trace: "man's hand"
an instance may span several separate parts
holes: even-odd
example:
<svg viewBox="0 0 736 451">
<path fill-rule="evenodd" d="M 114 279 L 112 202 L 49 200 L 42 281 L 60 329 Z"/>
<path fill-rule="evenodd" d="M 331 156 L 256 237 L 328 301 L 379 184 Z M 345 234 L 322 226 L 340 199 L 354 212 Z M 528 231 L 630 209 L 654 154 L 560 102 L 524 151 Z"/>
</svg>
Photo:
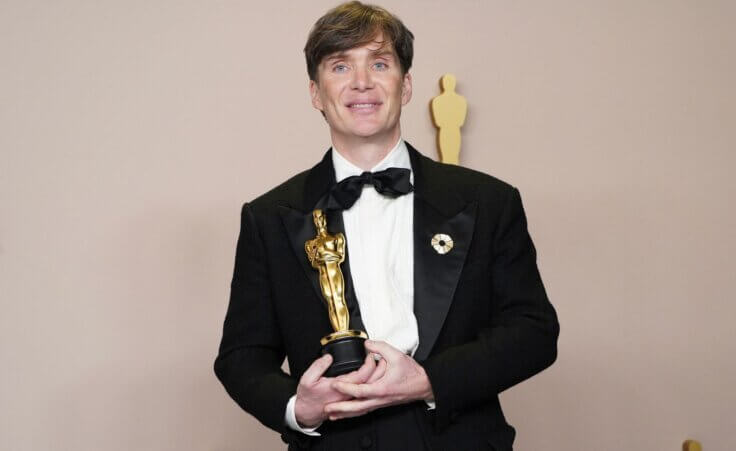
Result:
<svg viewBox="0 0 736 451">
<path fill-rule="evenodd" d="M 367 352 L 378 354 L 382 357 L 372 376 L 364 383 L 338 379 L 332 380 L 332 386 L 340 393 L 352 399 L 332 401 L 325 406 L 325 411 L 330 420 L 334 420 L 362 415 L 378 408 L 419 400 L 432 401 L 434 397 L 430 382 L 423 368 L 411 357 L 403 353 L 384 342 L 366 340 L 365 345 Z"/>
<path fill-rule="evenodd" d="M 336 391 L 332 385 L 334 381 L 340 380 L 349 383 L 361 384 L 371 381 L 371 377 L 375 372 L 377 366 L 374 358 L 369 355 L 361 368 L 350 373 L 333 378 L 322 377 L 324 373 L 332 363 L 332 355 L 326 354 L 312 363 L 302 376 L 297 387 L 296 400 L 294 408 L 296 419 L 300 426 L 307 428 L 314 427 L 327 419 L 324 408 L 329 403 L 347 400 L 352 397 Z"/>
</svg>

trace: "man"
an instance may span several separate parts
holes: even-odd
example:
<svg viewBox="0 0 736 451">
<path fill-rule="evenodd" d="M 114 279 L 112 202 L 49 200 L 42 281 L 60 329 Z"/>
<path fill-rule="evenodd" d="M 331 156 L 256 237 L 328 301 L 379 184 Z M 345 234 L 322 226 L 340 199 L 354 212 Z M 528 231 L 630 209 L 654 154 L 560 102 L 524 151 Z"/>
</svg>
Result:
<svg viewBox="0 0 736 451">
<path fill-rule="evenodd" d="M 441 449 L 512 449 L 515 432 L 504 420 L 497 394 L 547 367 L 556 359 L 557 318 L 542 285 L 518 190 L 493 177 L 464 168 L 437 163 L 425 157 L 401 139 L 400 114 L 412 95 L 413 34 L 395 17 L 381 8 L 353 2 L 338 6 L 317 21 L 305 45 L 312 103 L 325 117 L 333 144 L 320 163 L 244 206 L 230 301 L 215 372 L 233 399 L 265 425 L 281 433 L 291 449 Z M 347 253 L 343 268 L 351 328 L 365 329 L 371 339 L 364 344 L 369 355 L 360 370 L 335 378 L 323 376 L 332 361 L 329 355 L 319 358 L 320 338 L 332 331 L 315 272 L 307 260 L 303 244 L 315 235 L 312 213 L 315 208 L 327 209 L 328 231 L 346 235 Z M 289 360 L 290 375 L 280 370 L 285 356 Z"/>
</svg>

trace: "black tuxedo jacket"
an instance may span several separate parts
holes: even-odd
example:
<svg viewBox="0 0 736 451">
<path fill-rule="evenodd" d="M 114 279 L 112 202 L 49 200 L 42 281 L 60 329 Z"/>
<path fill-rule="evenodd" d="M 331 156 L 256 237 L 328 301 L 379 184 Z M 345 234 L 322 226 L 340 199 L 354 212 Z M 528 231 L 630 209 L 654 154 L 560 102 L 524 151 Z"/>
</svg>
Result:
<svg viewBox="0 0 736 451">
<path fill-rule="evenodd" d="M 542 370 L 554 362 L 559 328 L 554 309 L 548 300 L 536 265 L 536 253 L 528 232 L 520 196 L 515 188 L 491 176 L 461 167 L 433 162 L 408 145 L 414 177 L 414 308 L 419 330 L 419 347 L 413 357 L 425 368 L 435 394 L 436 410 L 428 410 L 423 402 L 378 410 L 359 418 L 324 423 L 320 430 L 322 437 L 314 438 L 290 430 L 284 423 L 285 407 L 303 373 L 320 354 L 320 338 L 332 331 L 315 271 L 308 263 L 303 244 L 316 235 L 311 211 L 324 205 L 325 194 L 336 183 L 330 150 L 320 163 L 243 206 L 230 299 L 215 371 L 232 399 L 267 426 L 279 432 L 292 448 L 347 450 L 352 448 L 409 449 L 511 449 L 515 430 L 504 421 L 497 394 Z M 363 326 L 351 283 L 349 253 L 342 265 L 351 315 L 351 329 Z M 448 234 L 455 243 L 451 251 L 440 256 L 429 243 L 436 233 Z M 330 233 L 344 231 L 341 214 L 327 214 Z M 288 360 L 290 375 L 280 370 L 285 356 Z"/>
</svg>

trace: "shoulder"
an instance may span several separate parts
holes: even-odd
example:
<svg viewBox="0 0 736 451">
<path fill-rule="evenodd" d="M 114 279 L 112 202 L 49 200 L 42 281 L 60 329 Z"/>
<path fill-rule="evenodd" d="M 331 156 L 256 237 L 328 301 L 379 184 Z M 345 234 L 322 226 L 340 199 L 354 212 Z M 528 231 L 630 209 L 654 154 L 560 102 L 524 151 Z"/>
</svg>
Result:
<svg viewBox="0 0 736 451">
<path fill-rule="evenodd" d="M 334 176 L 329 149 L 320 161 L 310 168 L 299 173 L 247 203 L 255 211 L 274 211 L 279 207 L 286 207 L 296 210 L 304 211 L 311 208 L 324 193 L 334 181 Z"/>
<path fill-rule="evenodd" d="M 508 182 L 489 174 L 476 170 L 461 166 L 438 162 L 422 155 L 422 165 L 427 175 L 427 182 L 444 190 L 453 191 L 460 197 L 467 201 L 476 200 L 492 200 L 503 201 L 518 192 L 516 188 Z"/>
<path fill-rule="evenodd" d="M 305 170 L 297 174 L 262 194 L 249 202 L 252 208 L 257 209 L 269 208 L 281 205 L 289 206 L 293 206 L 301 203 L 302 198 L 307 177 L 309 170 Z"/>
<path fill-rule="evenodd" d="M 511 184 L 492 175 L 476 170 L 465 167 L 437 162 L 433 163 L 438 166 L 438 171 L 442 173 L 457 186 L 466 189 L 471 188 L 495 191 L 508 191 L 514 189 Z"/>
<path fill-rule="evenodd" d="M 256 222 L 261 227 L 268 227 L 273 225 L 278 219 L 280 215 L 279 210 L 284 207 L 298 208 L 302 202 L 305 184 L 309 170 L 305 170 L 293 176 L 262 194 L 250 200 L 246 200 L 243 204 L 241 210 L 241 219 L 244 224 L 247 220 Z"/>
</svg>

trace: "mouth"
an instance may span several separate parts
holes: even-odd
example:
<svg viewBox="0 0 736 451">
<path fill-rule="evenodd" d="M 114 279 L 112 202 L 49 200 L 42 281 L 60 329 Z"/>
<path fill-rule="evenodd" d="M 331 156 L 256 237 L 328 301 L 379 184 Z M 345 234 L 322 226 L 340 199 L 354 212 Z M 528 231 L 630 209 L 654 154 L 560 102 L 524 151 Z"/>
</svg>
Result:
<svg viewBox="0 0 736 451">
<path fill-rule="evenodd" d="M 367 112 L 372 111 L 378 108 L 382 103 L 380 102 L 353 102 L 346 105 L 350 110 L 358 112 Z"/>
</svg>

